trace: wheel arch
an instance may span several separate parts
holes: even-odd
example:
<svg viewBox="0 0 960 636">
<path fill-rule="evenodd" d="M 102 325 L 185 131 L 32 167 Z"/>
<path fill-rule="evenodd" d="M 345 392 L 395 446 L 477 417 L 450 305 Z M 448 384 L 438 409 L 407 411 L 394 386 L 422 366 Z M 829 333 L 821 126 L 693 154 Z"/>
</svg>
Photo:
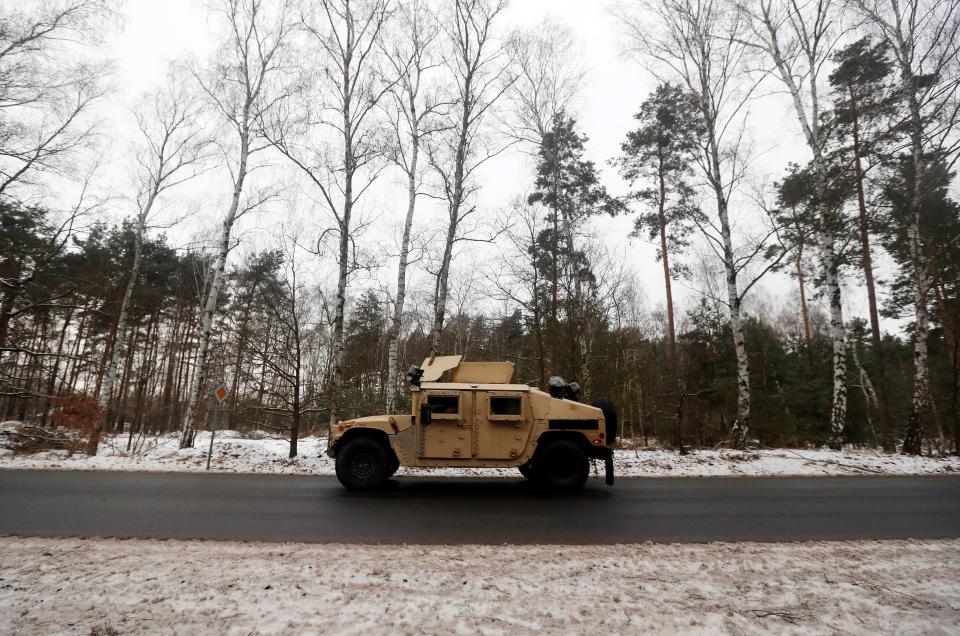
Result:
<svg viewBox="0 0 960 636">
<path fill-rule="evenodd" d="M 339 450 L 346 443 L 359 438 L 367 438 L 372 439 L 382 444 L 390 457 L 396 458 L 396 454 L 393 448 L 388 435 L 385 431 L 376 428 L 358 427 L 347 430 L 336 441 L 333 448 L 335 457 Z"/>
<path fill-rule="evenodd" d="M 585 452 L 589 450 L 590 445 L 585 435 L 579 432 L 570 430 L 561 430 L 557 431 L 546 431 L 541 434 L 537 440 L 533 457 L 536 457 L 538 453 L 550 443 L 556 440 L 564 439 L 572 441 L 582 447 Z"/>
</svg>

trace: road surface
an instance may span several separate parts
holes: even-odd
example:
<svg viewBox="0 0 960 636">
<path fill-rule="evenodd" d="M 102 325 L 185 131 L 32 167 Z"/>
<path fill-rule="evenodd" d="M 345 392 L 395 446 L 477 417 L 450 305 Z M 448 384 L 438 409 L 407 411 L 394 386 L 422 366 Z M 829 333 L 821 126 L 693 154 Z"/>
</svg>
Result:
<svg viewBox="0 0 960 636">
<path fill-rule="evenodd" d="M 501 480 L 400 478 L 381 493 L 346 492 L 334 478 L 262 475 L 1 470 L 0 475 L 0 535 L 147 537 L 186 539 L 368 543 L 465 544 L 540 543 L 567 544 L 643 542 L 774 541 L 960 537 L 960 477 L 689 478 L 675 479 L 622 479 L 612 489 L 593 479 L 582 492 L 564 495 L 539 492 L 525 481 Z"/>
</svg>

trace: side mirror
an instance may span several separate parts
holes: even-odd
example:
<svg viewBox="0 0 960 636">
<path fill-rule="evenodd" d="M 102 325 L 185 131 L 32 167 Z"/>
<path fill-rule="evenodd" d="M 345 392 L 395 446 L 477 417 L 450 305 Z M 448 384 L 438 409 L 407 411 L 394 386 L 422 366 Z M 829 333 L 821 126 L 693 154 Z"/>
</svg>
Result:
<svg viewBox="0 0 960 636">
<path fill-rule="evenodd" d="M 425 403 L 421 403 L 420 410 L 420 419 L 421 425 L 427 425 L 431 423 L 432 417 L 432 409 L 428 403 L 424 402 Z"/>
</svg>

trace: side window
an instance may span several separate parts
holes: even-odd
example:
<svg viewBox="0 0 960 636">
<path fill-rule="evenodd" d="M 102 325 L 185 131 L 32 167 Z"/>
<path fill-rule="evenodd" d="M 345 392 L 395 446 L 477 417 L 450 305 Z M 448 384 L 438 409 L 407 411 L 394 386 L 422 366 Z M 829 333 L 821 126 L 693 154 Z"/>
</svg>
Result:
<svg viewBox="0 0 960 636">
<path fill-rule="evenodd" d="M 489 413 L 492 418 L 501 419 L 519 419 L 522 414 L 522 398 L 518 396 L 491 396 L 489 399 Z"/>
<path fill-rule="evenodd" d="M 459 396 L 437 395 L 428 395 L 428 403 L 431 408 L 431 412 L 435 415 L 440 414 L 459 414 Z"/>
</svg>

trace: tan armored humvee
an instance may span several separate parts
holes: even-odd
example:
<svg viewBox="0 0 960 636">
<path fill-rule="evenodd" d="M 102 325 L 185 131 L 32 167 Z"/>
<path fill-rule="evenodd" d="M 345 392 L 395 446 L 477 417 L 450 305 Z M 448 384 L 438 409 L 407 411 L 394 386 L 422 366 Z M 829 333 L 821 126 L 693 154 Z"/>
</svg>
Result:
<svg viewBox="0 0 960 636">
<path fill-rule="evenodd" d="M 591 406 L 576 401 L 580 386 L 566 383 L 560 378 L 551 378 L 547 392 L 522 384 L 512 384 L 513 364 L 509 362 L 463 362 L 460 355 L 426 359 L 421 367 L 412 367 L 408 374 L 411 387 L 411 414 L 379 415 L 342 421 L 331 427 L 326 454 L 336 459 L 336 476 L 347 489 L 361 490 L 377 488 L 401 467 L 516 467 L 526 477 L 552 488 L 579 489 L 589 477 L 590 458 L 605 459 L 606 483 L 613 485 L 612 447 L 616 440 L 617 426 L 616 413 L 610 400 L 599 399 Z"/>
</svg>

